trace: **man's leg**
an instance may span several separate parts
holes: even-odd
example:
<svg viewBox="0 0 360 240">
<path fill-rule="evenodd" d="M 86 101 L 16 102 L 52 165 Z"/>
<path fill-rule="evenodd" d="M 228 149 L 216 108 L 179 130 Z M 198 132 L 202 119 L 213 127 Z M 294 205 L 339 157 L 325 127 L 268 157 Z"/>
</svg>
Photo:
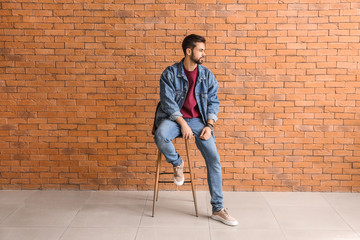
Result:
<svg viewBox="0 0 360 240">
<path fill-rule="evenodd" d="M 227 225 L 234 226 L 238 225 L 237 220 L 229 215 L 228 211 L 223 207 L 222 179 L 222 174 L 221 170 L 220 157 L 217 151 L 215 142 L 215 138 L 213 134 L 211 136 L 209 140 L 204 140 L 199 137 L 202 130 L 205 126 L 200 119 L 192 119 L 187 121 L 195 135 L 196 139 L 196 143 L 206 162 L 207 170 L 207 176 L 210 193 L 211 197 L 212 211 L 213 212 L 211 218 L 215 220 L 220 221 Z"/>
<path fill-rule="evenodd" d="M 175 148 L 172 142 L 172 140 L 181 134 L 181 130 L 179 125 L 175 122 L 167 119 L 162 121 L 160 125 L 157 129 L 154 138 L 156 144 L 160 152 L 163 153 L 168 163 L 169 162 L 170 163 L 175 167 L 179 166 L 182 162 L 180 155 L 176 152 Z"/>
<path fill-rule="evenodd" d="M 223 207 L 222 177 L 222 174 L 219 154 L 218 154 L 215 142 L 215 138 L 213 135 L 207 140 L 200 139 L 201 132 L 205 126 L 203 122 L 198 118 L 197 118 L 187 120 L 190 127 L 193 131 L 195 135 L 196 144 L 202 155 L 205 160 L 207 168 L 207 177 L 211 199 L 212 208 L 213 212 L 220 211 Z"/>
<path fill-rule="evenodd" d="M 185 180 L 183 172 L 184 163 L 179 155 L 176 151 L 172 142 L 173 139 L 180 135 L 181 131 L 180 126 L 175 122 L 168 120 L 164 120 L 160 125 L 157 130 L 154 137 L 155 142 L 158 148 L 163 154 L 168 162 L 172 164 L 174 168 L 174 183 L 179 186 L 183 184 Z"/>
</svg>

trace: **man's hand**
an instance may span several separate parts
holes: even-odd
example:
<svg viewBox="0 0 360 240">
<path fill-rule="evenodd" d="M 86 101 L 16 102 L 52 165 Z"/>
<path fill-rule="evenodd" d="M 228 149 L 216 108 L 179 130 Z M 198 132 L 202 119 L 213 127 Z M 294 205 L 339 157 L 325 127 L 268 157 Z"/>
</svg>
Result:
<svg viewBox="0 0 360 240">
<path fill-rule="evenodd" d="M 210 128 L 206 126 L 205 127 L 202 131 L 200 137 L 200 138 L 204 140 L 208 140 L 211 136 L 211 132 L 212 132 L 211 128 Z"/>
<path fill-rule="evenodd" d="M 183 138 L 186 139 L 191 139 L 193 136 L 194 135 L 191 129 L 186 122 L 185 124 L 181 126 L 181 130 Z"/>
<path fill-rule="evenodd" d="M 185 139 L 191 139 L 193 136 L 194 135 L 191 129 L 188 125 L 186 121 L 181 117 L 180 117 L 176 119 L 176 122 L 180 125 L 181 129 L 182 137 Z"/>
</svg>

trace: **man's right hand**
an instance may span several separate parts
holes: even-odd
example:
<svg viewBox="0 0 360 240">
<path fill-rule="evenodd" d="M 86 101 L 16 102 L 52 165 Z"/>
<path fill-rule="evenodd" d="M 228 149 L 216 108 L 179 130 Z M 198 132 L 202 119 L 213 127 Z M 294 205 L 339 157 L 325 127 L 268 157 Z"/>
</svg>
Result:
<svg viewBox="0 0 360 240">
<path fill-rule="evenodd" d="M 180 125 L 181 129 L 182 137 L 185 139 L 191 139 L 193 137 L 193 133 L 191 129 L 185 120 L 181 117 L 180 117 L 176 119 L 176 122 Z"/>
<path fill-rule="evenodd" d="M 181 125 L 181 130 L 183 138 L 186 139 L 191 139 L 193 135 L 193 133 L 191 129 L 186 122 L 182 127 Z"/>
</svg>

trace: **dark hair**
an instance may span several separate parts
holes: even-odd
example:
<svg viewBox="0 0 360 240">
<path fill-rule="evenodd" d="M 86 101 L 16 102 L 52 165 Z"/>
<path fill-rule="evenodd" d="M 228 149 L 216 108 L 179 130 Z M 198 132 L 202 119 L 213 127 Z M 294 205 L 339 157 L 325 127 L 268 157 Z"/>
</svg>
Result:
<svg viewBox="0 0 360 240">
<path fill-rule="evenodd" d="M 204 37 L 194 34 L 193 34 L 186 36 L 182 43 L 182 48 L 185 55 L 186 55 L 186 49 L 189 48 L 192 50 L 193 50 L 196 45 L 197 42 L 200 42 L 205 43 L 206 41 Z"/>
</svg>

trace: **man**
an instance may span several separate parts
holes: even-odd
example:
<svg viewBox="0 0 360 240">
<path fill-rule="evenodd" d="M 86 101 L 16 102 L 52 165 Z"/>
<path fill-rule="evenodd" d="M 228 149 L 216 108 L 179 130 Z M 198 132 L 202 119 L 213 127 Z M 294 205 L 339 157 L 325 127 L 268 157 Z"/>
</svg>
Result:
<svg viewBox="0 0 360 240">
<path fill-rule="evenodd" d="M 218 83 L 211 71 L 201 65 L 205 57 L 205 38 L 193 34 L 186 37 L 183 41 L 182 46 L 185 57 L 180 62 L 168 67 L 162 74 L 160 81 L 160 100 L 161 104 L 156 114 L 156 124 L 157 128 L 154 139 L 158 148 L 164 155 L 167 161 L 173 165 L 174 169 L 174 183 L 181 186 L 184 182 L 183 168 L 184 164 L 180 156 L 176 151 L 171 141 L 180 135 L 186 139 L 190 139 L 194 137 L 197 146 L 206 162 L 207 170 L 207 177 L 211 199 L 212 209 L 213 213 L 211 217 L 228 225 L 235 226 L 239 223 L 227 213 L 223 206 L 222 177 L 220 159 L 215 143 L 215 138 L 213 132 L 214 124 L 217 120 L 217 116 L 219 107 L 219 101 L 217 95 L 218 87 Z"/>
</svg>

